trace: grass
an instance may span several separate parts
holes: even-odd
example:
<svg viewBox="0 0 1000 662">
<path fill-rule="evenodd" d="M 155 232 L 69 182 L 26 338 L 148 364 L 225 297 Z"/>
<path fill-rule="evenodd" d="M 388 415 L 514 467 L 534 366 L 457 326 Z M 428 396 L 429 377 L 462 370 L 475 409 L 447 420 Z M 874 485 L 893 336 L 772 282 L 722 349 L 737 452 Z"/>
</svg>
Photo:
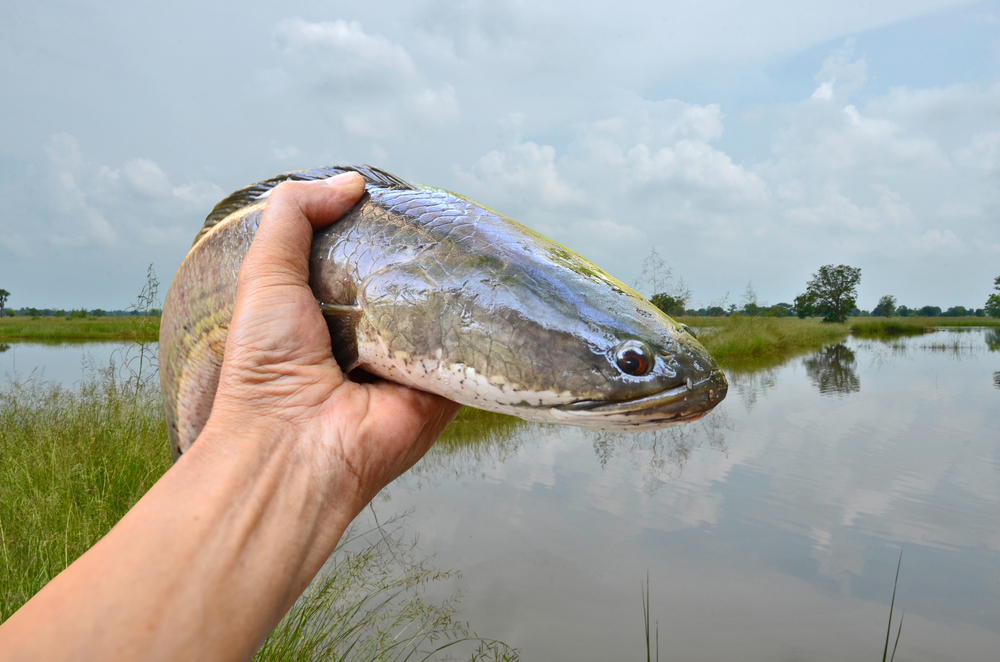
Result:
<svg viewBox="0 0 1000 662">
<path fill-rule="evenodd" d="M 890 606 L 890 611 L 883 657 L 883 662 L 887 660 L 889 644 L 891 633 L 895 599 L 898 586 L 899 573 L 901 566 L 903 548 L 901 547 Z M 889 662 L 893 662 L 899 644 L 905 611 L 901 615 L 898 625 L 896 638 L 894 643 L 891 657 L 889 657 Z"/>
<path fill-rule="evenodd" d="M 171 465 L 161 396 L 147 369 L 137 370 L 154 358 L 142 349 L 132 362 L 99 370 L 74 389 L 35 380 L 11 383 L 0 391 L 0 623 L 110 530 Z M 453 575 L 433 568 L 404 543 L 400 527 L 372 535 L 360 534 L 346 540 L 254 658 L 259 661 L 350 660 L 422 660 L 441 651 L 476 660 L 518 660 L 518 652 L 497 641 L 479 638 L 458 620 L 455 599 L 431 604 L 420 597 L 427 585 Z"/>
<path fill-rule="evenodd" d="M 851 322 L 850 327 L 851 333 L 864 337 L 879 337 L 909 335 L 920 335 L 932 331 L 932 327 L 919 324 L 908 323 L 899 318 L 872 318 Z"/>
<path fill-rule="evenodd" d="M 970 326 L 987 327 L 1000 327 L 1000 318 L 961 317 L 894 317 L 892 318 L 854 318 L 848 322 L 851 332 L 865 337 L 879 337 L 903 335 L 918 335 L 932 331 L 935 327 L 966 327 Z"/>
<path fill-rule="evenodd" d="M 928 332 L 939 326 L 986 326 L 1000 328 L 1000 319 L 969 317 L 954 318 L 940 317 L 900 318 L 850 318 L 846 324 L 823 323 L 819 318 L 800 319 L 793 317 L 773 318 L 769 317 L 733 316 L 729 317 L 678 317 L 678 321 L 698 330 L 699 340 L 724 369 L 740 371 L 755 370 L 773 367 L 793 357 L 814 351 L 831 344 L 841 342 L 851 333 L 868 338 L 887 338 L 902 335 L 916 335 Z"/>
<path fill-rule="evenodd" d="M 453 577 L 456 573 L 437 570 L 413 554 L 415 544 L 406 542 L 398 519 L 384 525 L 391 529 L 372 529 L 360 535 L 349 532 L 321 573 L 269 637 L 253 659 L 257 662 L 316 662 L 328 660 L 423 660 L 447 650 L 452 655 L 464 651 L 468 660 L 519 660 L 519 652 L 498 641 L 479 638 L 457 619 L 455 599 L 435 604 L 422 600 L 421 591 L 427 584 Z"/>
<path fill-rule="evenodd" d="M 824 323 L 817 319 L 811 319 L 734 316 L 727 318 L 678 318 L 681 322 L 693 327 L 711 326 L 711 331 L 699 333 L 699 340 L 723 368 L 739 370 L 754 370 L 774 366 L 793 356 L 817 350 L 824 346 L 842 341 L 849 334 L 846 325 Z M 707 326 L 703 320 L 712 320 Z"/>
<path fill-rule="evenodd" d="M 0 340 L 27 340 L 39 342 L 94 341 L 99 340 L 149 342 L 158 340 L 159 332 L 160 318 L 155 316 L 146 317 L 132 316 L 73 318 L 57 317 L 21 317 L 0 318 Z"/>
<path fill-rule="evenodd" d="M 100 539 L 170 466 L 162 404 L 157 389 L 149 385 L 140 388 L 116 378 L 115 370 L 106 369 L 73 390 L 35 381 L 12 384 L 0 392 L 0 555 L 4 561 L 0 570 L 0 620 L 4 620 L 64 568 Z"/>
<path fill-rule="evenodd" d="M 650 607 L 649 603 L 650 591 L 649 577 L 647 568 L 647 573 L 645 586 L 640 585 L 643 610 L 645 630 L 645 638 L 647 657 L 647 662 L 652 662 L 653 658 L 653 651 L 655 650 L 655 662 L 659 662 L 659 641 L 658 620 L 655 624 L 655 649 L 650 637 L 651 633 L 650 622 Z"/>
</svg>

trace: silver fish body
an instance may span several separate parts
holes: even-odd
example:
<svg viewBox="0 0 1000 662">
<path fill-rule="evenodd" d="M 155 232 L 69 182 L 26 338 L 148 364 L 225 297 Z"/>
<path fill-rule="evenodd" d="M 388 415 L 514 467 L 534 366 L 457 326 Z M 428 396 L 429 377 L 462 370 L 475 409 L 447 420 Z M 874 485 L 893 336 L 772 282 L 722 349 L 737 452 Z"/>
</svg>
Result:
<svg viewBox="0 0 1000 662">
<path fill-rule="evenodd" d="M 218 379 L 239 268 L 256 231 L 270 189 L 285 179 L 317 179 L 353 169 L 366 178 L 366 195 L 344 218 L 313 236 L 309 283 L 329 323 L 335 356 L 344 370 L 360 369 L 383 378 L 443 396 L 466 405 L 537 421 L 569 424 L 598 430 L 629 431 L 656 429 L 700 418 L 724 398 L 728 383 L 705 349 L 687 332 L 641 296 L 572 251 L 487 208 L 449 191 L 413 185 L 368 166 L 345 166 L 288 173 L 234 193 L 215 208 L 172 283 L 164 305 L 160 341 L 160 372 L 172 449 L 175 457 L 191 446 L 208 418 Z"/>
</svg>

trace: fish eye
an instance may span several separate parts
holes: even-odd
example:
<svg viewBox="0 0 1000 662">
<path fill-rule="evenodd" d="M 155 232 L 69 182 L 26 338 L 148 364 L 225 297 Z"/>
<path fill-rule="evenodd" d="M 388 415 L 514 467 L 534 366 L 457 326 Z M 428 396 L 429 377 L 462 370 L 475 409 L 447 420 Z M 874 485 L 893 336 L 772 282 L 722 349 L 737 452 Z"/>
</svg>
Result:
<svg viewBox="0 0 1000 662">
<path fill-rule="evenodd" d="M 653 354 L 645 344 L 636 340 L 629 340 L 620 344 L 615 351 L 615 360 L 617 365 L 624 373 L 634 376 L 641 376 L 647 374 L 653 365 Z"/>
</svg>

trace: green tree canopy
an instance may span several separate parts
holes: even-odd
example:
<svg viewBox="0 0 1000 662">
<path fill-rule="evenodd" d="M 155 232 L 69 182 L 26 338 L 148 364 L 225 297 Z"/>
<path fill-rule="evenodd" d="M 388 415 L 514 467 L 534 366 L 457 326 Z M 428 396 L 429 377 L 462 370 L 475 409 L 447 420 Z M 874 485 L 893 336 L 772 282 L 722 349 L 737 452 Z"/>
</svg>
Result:
<svg viewBox="0 0 1000 662">
<path fill-rule="evenodd" d="M 890 317 L 894 316 L 896 309 L 896 298 L 890 295 L 886 295 L 881 297 L 876 307 L 872 311 L 872 316 Z"/>
<path fill-rule="evenodd" d="M 994 282 L 996 293 L 990 295 L 984 307 L 985 313 L 991 317 L 1000 318 L 1000 277 L 997 277 Z"/>
<path fill-rule="evenodd" d="M 861 269 L 843 265 L 823 265 L 807 284 L 807 291 L 795 299 L 796 310 L 800 317 L 809 316 L 818 313 L 824 315 L 824 321 L 835 322 L 842 322 L 849 312 L 856 308 L 857 286 L 860 281 Z"/>
<path fill-rule="evenodd" d="M 4 315 L 4 309 L 7 299 L 11 295 L 7 290 L 0 288 L 0 316 Z"/>
<path fill-rule="evenodd" d="M 665 293 L 657 293 L 652 296 L 650 300 L 652 304 L 670 316 L 677 316 L 684 315 L 685 309 L 686 301 Z"/>
</svg>

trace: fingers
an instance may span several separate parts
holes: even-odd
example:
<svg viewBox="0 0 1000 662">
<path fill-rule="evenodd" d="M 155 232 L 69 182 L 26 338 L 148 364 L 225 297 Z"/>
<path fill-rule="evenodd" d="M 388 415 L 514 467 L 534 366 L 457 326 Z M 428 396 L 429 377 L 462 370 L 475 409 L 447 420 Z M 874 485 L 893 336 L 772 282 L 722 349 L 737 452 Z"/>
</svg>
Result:
<svg viewBox="0 0 1000 662">
<path fill-rule="evenodd" d="M 358 173 L 349 172 L 324 180 L 312 182 L 285 182 L 273 189 L 253 243 L 248 253 L 241 271 L 241 286 L 245 279 L 255 285 L 307 283 L 309 251 L 314 230 L 327 226 L 348 212 L 360 199 L 364 192 L 364 180 Z"/>
<path fill-rule="evenodd" d="M 227 342 L 227 357 L 240 356 L 252 365 L 295 358 L 317 362 L 325 361 L 330 353 L 329 333 L 308 284 L 309 272 L 308 264 L 314 228 L 320 228 L 338 219 L 359 201 L 364 192 L 364 179 L 354 172 L 314 182 L 284 182 L 273 189 L 263 213 L 257 233 L 241 267 L 230 331 Z"/>
</svg>

